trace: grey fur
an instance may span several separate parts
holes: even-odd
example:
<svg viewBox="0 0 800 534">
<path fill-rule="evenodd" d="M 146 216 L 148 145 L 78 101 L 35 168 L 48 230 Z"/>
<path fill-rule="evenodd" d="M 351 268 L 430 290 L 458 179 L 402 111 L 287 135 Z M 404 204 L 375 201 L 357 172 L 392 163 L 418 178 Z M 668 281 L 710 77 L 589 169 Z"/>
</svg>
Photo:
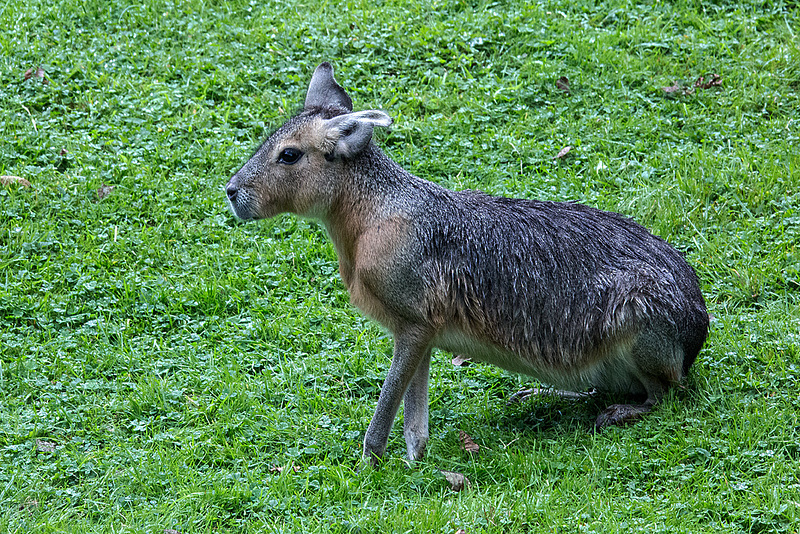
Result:
<svg viewBox="0 0 800 534">
<path fill-rule="evenodd" d="M 393 333 L 395 344 L 393 360 L 364 440 L 364 456 L 372 461 L 383 456 L 391 427 L 402 400 L 405 404 L 404 436 L 411 461 L 422 456 L 428 437 L 428 367 L 432 348 L 436 347 L 538 378 L 553 386 L 578 390 L 594 387 L 602 391 L 647 396 L 642 405 L 613 405 L 598 416 L 597 427 L 634 420 L 649 409 L 688 372 L 707 336 L 708 316 L 695 272 L 675 249 L 626 217 L 578 204 L 494 197 L 478 191 L 452 191 L 408 173 L 391 160 L 371 141 L 373 127 L 392 123 L 385 113 L 375 110 L 352 113 L 352 101 L 334 79 L 331 65 L 322 63 L 312 77 L 304 110 L 274 133 L 226 185 L 231 210 L 242 219 L 265 218 L 284 211 L 322 220 L 339 256 L 341 276 L 355 305 Z M 287 163 L 298 152 L 303 154 L 295 162 Z"/>
</svg>

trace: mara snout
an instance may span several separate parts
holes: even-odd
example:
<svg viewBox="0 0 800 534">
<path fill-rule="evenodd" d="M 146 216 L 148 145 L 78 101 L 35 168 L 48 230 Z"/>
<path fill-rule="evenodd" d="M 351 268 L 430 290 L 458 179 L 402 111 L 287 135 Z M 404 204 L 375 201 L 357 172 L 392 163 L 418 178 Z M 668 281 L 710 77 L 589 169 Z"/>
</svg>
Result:
<svg viewBox="0 0 800 534">
<path fill-rule="evenodd" d="M 643 402 L 611 405 L 597 417 L 596 427 L 633 421 L 648 411 L 686 375 L 707 338 L 708 316 L 695 272 L 678 251 L 629 218 L 580 204 L 497 197 L 478 191 L 453 191 L 407 172 L 384 154 L 372 139 L 374 128 L 390 126 L 391 118 L 381 110 L 353 111 L 352 100 L 334 78 L 332 66 L 323 62 L 313 73 L 302 110 L 270 136 L 227 184 L 226 195 L 233 214 L 242 219 L 260 219 L 287 212 L 321 221 L 332 241 L 339 260 L 340 274 L 354 305 L 393 334 L 393 359 L 364 438 L 363 455 L 372 462 L 383 456 L 397 410 L 404 403 L 404 435 L 410 460 L 421 458 L 428 440 L 428 379 L 432 348 L 440 348 L 534 377 L 552 386 L 577 391 L 595 388 L 600 391 L 644 398 Z"/>
</svg>

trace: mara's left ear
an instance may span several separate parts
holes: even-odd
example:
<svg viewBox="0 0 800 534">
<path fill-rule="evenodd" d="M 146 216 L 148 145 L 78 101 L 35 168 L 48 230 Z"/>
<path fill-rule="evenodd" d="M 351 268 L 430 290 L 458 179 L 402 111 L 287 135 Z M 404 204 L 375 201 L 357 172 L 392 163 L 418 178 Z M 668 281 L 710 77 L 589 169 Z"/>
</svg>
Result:
<svg viewBox="0 0 800 534">
<path fill-rule="evenodd" d="M 354 113 L 344 114 L 322 122 L 321 149 L 324 153 L 332 157 L 352 158 L 364 150 L 370 142 L 374 126 L 387 127 L 392 124 L 392 120 L 384 111 L 374 110 L 367 110 Z"/>
<path fill-rule="evenodd" d="M 306 110 L 313 107 L 323 107 L 338 106 L 350 111 L 353 109 L 352 100 L 342 87 L 336 81 L 333 74 L 333 68 L 328 62 L 324 62 L 315 69 L 310 82 L 304 106 Z"/>
</svg>

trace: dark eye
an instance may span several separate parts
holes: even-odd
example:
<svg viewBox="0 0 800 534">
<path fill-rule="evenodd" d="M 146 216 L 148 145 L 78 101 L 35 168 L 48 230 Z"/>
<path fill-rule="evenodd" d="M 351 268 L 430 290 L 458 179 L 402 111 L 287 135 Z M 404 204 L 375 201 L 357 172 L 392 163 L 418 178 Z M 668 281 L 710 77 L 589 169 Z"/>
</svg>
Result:
<svg viewBox="0 0 800 534">
<path fill-rule="evenodd" d="M 289 165 L 296 163 L 303 155 L 303 152 L 297 149 L 293 148 L 285 148 L 280 154 L 278 158 L 278 163 L 281 163 Z"/>
</svg>

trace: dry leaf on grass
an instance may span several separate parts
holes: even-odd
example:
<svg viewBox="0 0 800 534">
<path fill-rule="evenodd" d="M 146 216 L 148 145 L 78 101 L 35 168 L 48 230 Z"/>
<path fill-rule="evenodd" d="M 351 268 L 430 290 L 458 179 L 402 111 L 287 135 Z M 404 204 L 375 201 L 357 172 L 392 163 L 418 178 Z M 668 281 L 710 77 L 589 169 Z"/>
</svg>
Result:
<svg viewBox="0 0 800 534">
<path fill-rule="evenodd" d="M 47 79 L 45 71 L 42 67 L 28 69 L 23 75 L 23 79 L 26 81 L 32 78 L 37 78 L 44 84 L 48 84 L 49 80 Z"/>
<path fill-rule="evenodd" d="M 712 73 L 706 77 L 702 76 L 696 79 L 694 83 L 690 85 L 689 84 L 683 85 L 678 82 L 674 82 L 672 86 L 660 88 L 667 94 L 680 93 L 688 95 L 692 94 L 697 90 L 704 90 L 712 88 L 712 87 L 721 86 L 722 80 L 721 76 L 715 73 Z"/>
<path fill-rule="evenodd" d="M 97 189 L 97 191 L 98 199 L 102 200 L 103 199 L 109 195 L 113 191 L 115 187 L 114 185 L 110 185 L 102 184 L 100 188 Z"/>
<path fill-rule="evenodd" d="M 30 511 L 38 509 L 40 504 L 38 500 L 31 499 L 27 499 L 19 505 L 18 509 L 21 511 L 28 510 Z"/>
<path fill-rule="evenodd" d="M 5 185 L 3 186 L 8 186 L 15 183 L 27 188 L 31 187 L 31 183 L 27 180 L 18 176 L 13 176 L 5 175 L 0 177 L 0 184 Z"/>
<path fill-rule="evenodd" d="M 300 471 L 301 467 L 297 465 L 286 466 L 282 466 L 274 465 L 276 466 L 272 466 L 269 470 L 270 473 L 277 473 L 279 474 L 283 472 L 287 467 L 292 471 L 296 473 Z"/>
<path fill-rule="evenodd" d="M 460 473 L 456 472 L 440 470 L 443 475 L 453 491 L 459 492 L 467 488 L 471 487 L 471 483 L 466 476 Z"/>
<path fill-rule="evenodd" d="M 701 76 L 695 82 L 695 87 L 699 89 L 708 89 L 715 86 L 721 86 L 721 76 L 714 73 L 709 75 L 708 80 Z"/>
<path fill-rule="evenodd" d="M 459 431 L 459 439 L 462 445 L 461 445 L 464 450 L 472 454 L 476 454 L 479 452 L 480 446 L 476 443 L 473 440 L 467 433 L 463 431 Z"/>
<path fill-rule="evenodd" d="M 464 367 L 469 365 L 472 363 L 470 357 L 462 355 L 456 355 L 451 360 L 453 365 L 459 367 Z"/>
<path fill-rule="evenodd" d="M 662 91 L 663 91 L 668 94 L 670 94 L 681 90 L 682 89 L 678 84 L 676 81 L 672 86 L 666 87 L 662 87 Z"/>
<path fill-rule="evenodd" d="M 560 150 L 557 155 L 552 158 L 553 159 L 561 159 L 565 157 L 571 150 L 572 146 L 566 146 Z"/>
<path fill-rule="evenodd" d="M 55 443 L 43 440 L 37 439 L 36 442 L 36 447 L 38 452 L 51 452 L 55 451 L 56 447 Z"/>
</svg>

